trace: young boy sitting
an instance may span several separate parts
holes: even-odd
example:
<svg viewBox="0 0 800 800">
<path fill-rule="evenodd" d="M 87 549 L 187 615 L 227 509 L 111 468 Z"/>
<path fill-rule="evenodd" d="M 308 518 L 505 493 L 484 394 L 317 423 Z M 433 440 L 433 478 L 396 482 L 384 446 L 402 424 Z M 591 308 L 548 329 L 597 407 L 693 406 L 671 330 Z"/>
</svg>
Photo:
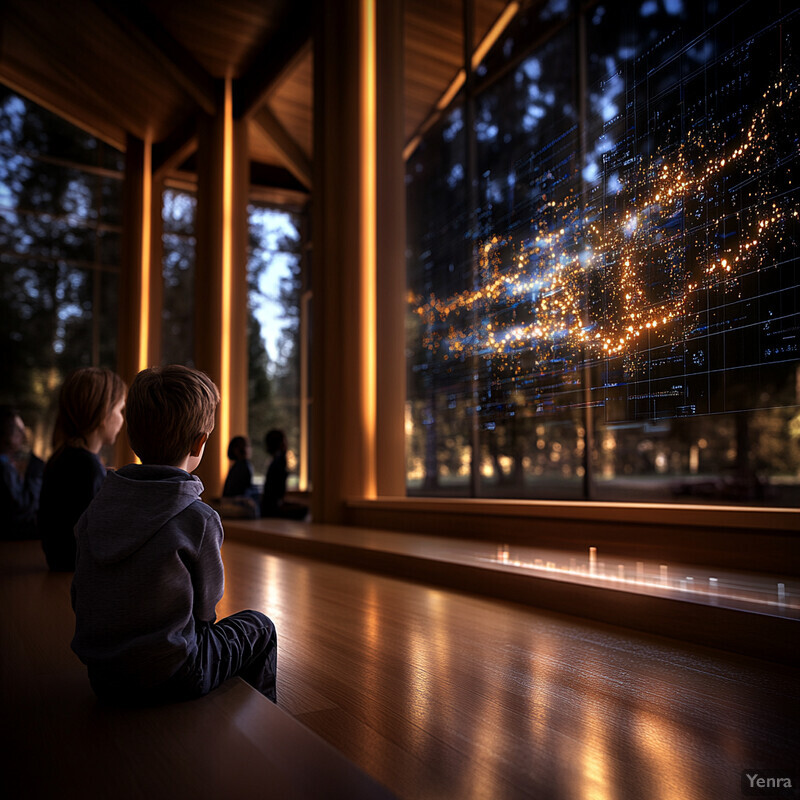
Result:
<svg viewBox="0 0 800 800">
<path fill-rule="evenodd" d="M 220 393 L 205 373 L 177 365 L 145 369 L 132 381 L 127 400 L 127 427 L 131 446 L 142 461 L 111 472 L 76 526 L 77 559 L 71 599 L 77 620 L 72 648 L 88 668 L 90 683 L 100 699 L 123 704 L 151 704 L 202 696 L 237 674 L 275 703 L 277 644 L 273 623 L 258 611 L 243 611 L 216 622 L 215 607 L 223 595 L 224 574 L 220 551 L 223 533 L 218 514 L 199 499 L 204 485 L 191 473 L 199 464 L 213 426 Z"/>
</svg>

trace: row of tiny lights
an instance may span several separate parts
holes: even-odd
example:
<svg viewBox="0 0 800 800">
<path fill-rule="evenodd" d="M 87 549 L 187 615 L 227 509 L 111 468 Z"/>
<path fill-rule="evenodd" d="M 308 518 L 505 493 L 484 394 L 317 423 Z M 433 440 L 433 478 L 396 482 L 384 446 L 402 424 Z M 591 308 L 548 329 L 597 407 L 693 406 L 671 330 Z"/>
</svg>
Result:
<svg viewBox="0 0 800 800">
<path fill-rule="evenodd" d="M 674 580 L 670 585 L 668 564 L 659 564 L 659 581 L 645 579 L 645 562 L 636 562 L 636 578 L 627 577 L 624 564 L 618 564 L 616 573 L 606 574 L 604 563 L 597 561 L 597 547 L 588 547 L 588 564 L 578 564 L 576 558 L 570 558 L 569 566 L 558 566 L 555 562 L 538 559 L 531 561 L 523 561 L 519 559 L 511 559 L 508 545 L 498 546 L 496 558 L 490 559 L 496 563 L 529 569 L 543 570 L 548 572 L 559 571 L 607 581 L 628 583 L 656 588 L 676 588 L 688 592 L 707 592 L 713 596 L 719 596 L 720 585 L 718 577 L 709 577 L 707 587 L 689 575 L 679 580 L 676 587 Z M 766 601 L 770 604 L 776 603 L 782 607 L 786 605 L 785 583 L 777 582 L 777 601 Z M 750 602 L 758 602 L 757 598 L 744 595 L 737 595 L 726 592 L 723 596 L 741 599 Z"/>
</svg>

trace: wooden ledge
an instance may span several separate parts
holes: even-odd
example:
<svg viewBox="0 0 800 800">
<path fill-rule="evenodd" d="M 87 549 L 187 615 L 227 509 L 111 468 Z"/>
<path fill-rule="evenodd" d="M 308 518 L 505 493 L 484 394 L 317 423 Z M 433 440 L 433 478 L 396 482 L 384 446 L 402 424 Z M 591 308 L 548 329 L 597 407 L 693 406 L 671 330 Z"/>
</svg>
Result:
<svg viewBox="0 0 800 800">
<path fill-rule="evenodd" d="M 800 509 L 653 503 L 625 503 L 619 502 L 444 498 L 383 497 L 374 499 L 358 498 L 349 499 L 346 504 L 347 510 L 408 512 L 434 515 L 445 514 L 469 514 L 489 518 L 493 517 L 507 521 L 511 518 L 546 519 L 676 525 L 688 524 L 705 527 L 746 528 L 800 533 Z"/>
</svg>

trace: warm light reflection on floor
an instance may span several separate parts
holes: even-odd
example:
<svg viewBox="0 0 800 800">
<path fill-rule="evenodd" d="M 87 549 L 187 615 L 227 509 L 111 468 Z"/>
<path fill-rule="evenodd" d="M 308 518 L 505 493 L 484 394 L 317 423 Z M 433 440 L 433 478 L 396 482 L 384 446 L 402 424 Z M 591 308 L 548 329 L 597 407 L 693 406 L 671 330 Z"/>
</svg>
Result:
<svg viewBox="0 0 800 800">
<path fill-rule="evenodd" d="M 430 685 L 432 675 L 436 674 L 435 658 L 438 650 L 437 631 L 414 625 L 408 633 L 408 655 L 409 659 L 408 688 L 408 707 L 410 719 L 419 727 L 420 733 L 424 728 L 432 711 Z M 447 698 L 442 698 L 437 713 L 446 713 Z M 427 603 L 429 612 L 432 604 L 430 596 Z"/>
<path fill-rule="evenodd" d="M 460 800 L 529 797 L 609 800 L 718 800 L 746 766 L 770 760 L 779 768 L 798 750 L 796 719 L 800 703 L 796 670 L 673 643 L 524 607 L 287 555 L 276 555 L 232 541 L 224 546 L 227 589 L 217 615 L 256 607 L 271 616 L 279 631 L 279 691 L 281 706 L 402 797 L 456 797 Z"/>
<path fill-rule="evenodd" d="M 608 738 L 614 734 L 600 708 L 595 703 L 589 702 L 583 705 L 583 747 L 579 757 L 579 774 L 583 781 L 576 794 L 583 800 L 612 800 L 613 796 L 609 772 Z"/>
<path fill-rule="evenodd" d="M 529 684 L 525 685 L 524 697 L 528 710 L 528 727 L 530 738 L 544 748 L 548 745 L 550 730 L 550 712 L 552 707 L 548 701 L 548 694 L 555 682 L 554 670 L 556 669 L 555 653 L 552 649 L 550 639 L 541 636 L 538 630 L 534 629 L 529 632 L 527 647 L 520 653 L 529 676 Z"/>
<path fill-rule="evenodd" d="M 696 759 L 695 744 L 692 738 L 687 738 L 684 730 L 679 730 L 661 715 L 641 711 L 634 720 L 634 730 L 641 758 L 648 764 L 652 773 L 660 777 L 651 786 L 651 800 L 697 800 L 696 788 L 692 780 L 687 780 L 693 771 L 686 768 L 687 764 Z M 738 776 L 731 775 L 732 781 Z"/>
</svg>

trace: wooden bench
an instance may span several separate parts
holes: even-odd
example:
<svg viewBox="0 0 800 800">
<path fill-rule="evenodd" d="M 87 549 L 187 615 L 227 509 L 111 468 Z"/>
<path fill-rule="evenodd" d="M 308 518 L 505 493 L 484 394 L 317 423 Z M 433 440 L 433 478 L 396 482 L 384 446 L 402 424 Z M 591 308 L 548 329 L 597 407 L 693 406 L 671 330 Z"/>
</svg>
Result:
<svg viewBox="0 0 800 800">
<path fill-rule="evenodd" d="M 0 691 L 2 695 L 2 784 L 5 797 L 34 798 L 248 798 L 391 797 L 390 793 L 281 708 L 271 703 L 240 679 L 234 679 L 200 700 L 149 709 L 118 709 L 101 706 L 92 695 L 85 669 L 69 648 L 75 622 L 68 598 L 71 575 L 48 573 L 38 542 L 0 542 L 0 595 L 4 611 L 0 631 Z"/>
</svg>

